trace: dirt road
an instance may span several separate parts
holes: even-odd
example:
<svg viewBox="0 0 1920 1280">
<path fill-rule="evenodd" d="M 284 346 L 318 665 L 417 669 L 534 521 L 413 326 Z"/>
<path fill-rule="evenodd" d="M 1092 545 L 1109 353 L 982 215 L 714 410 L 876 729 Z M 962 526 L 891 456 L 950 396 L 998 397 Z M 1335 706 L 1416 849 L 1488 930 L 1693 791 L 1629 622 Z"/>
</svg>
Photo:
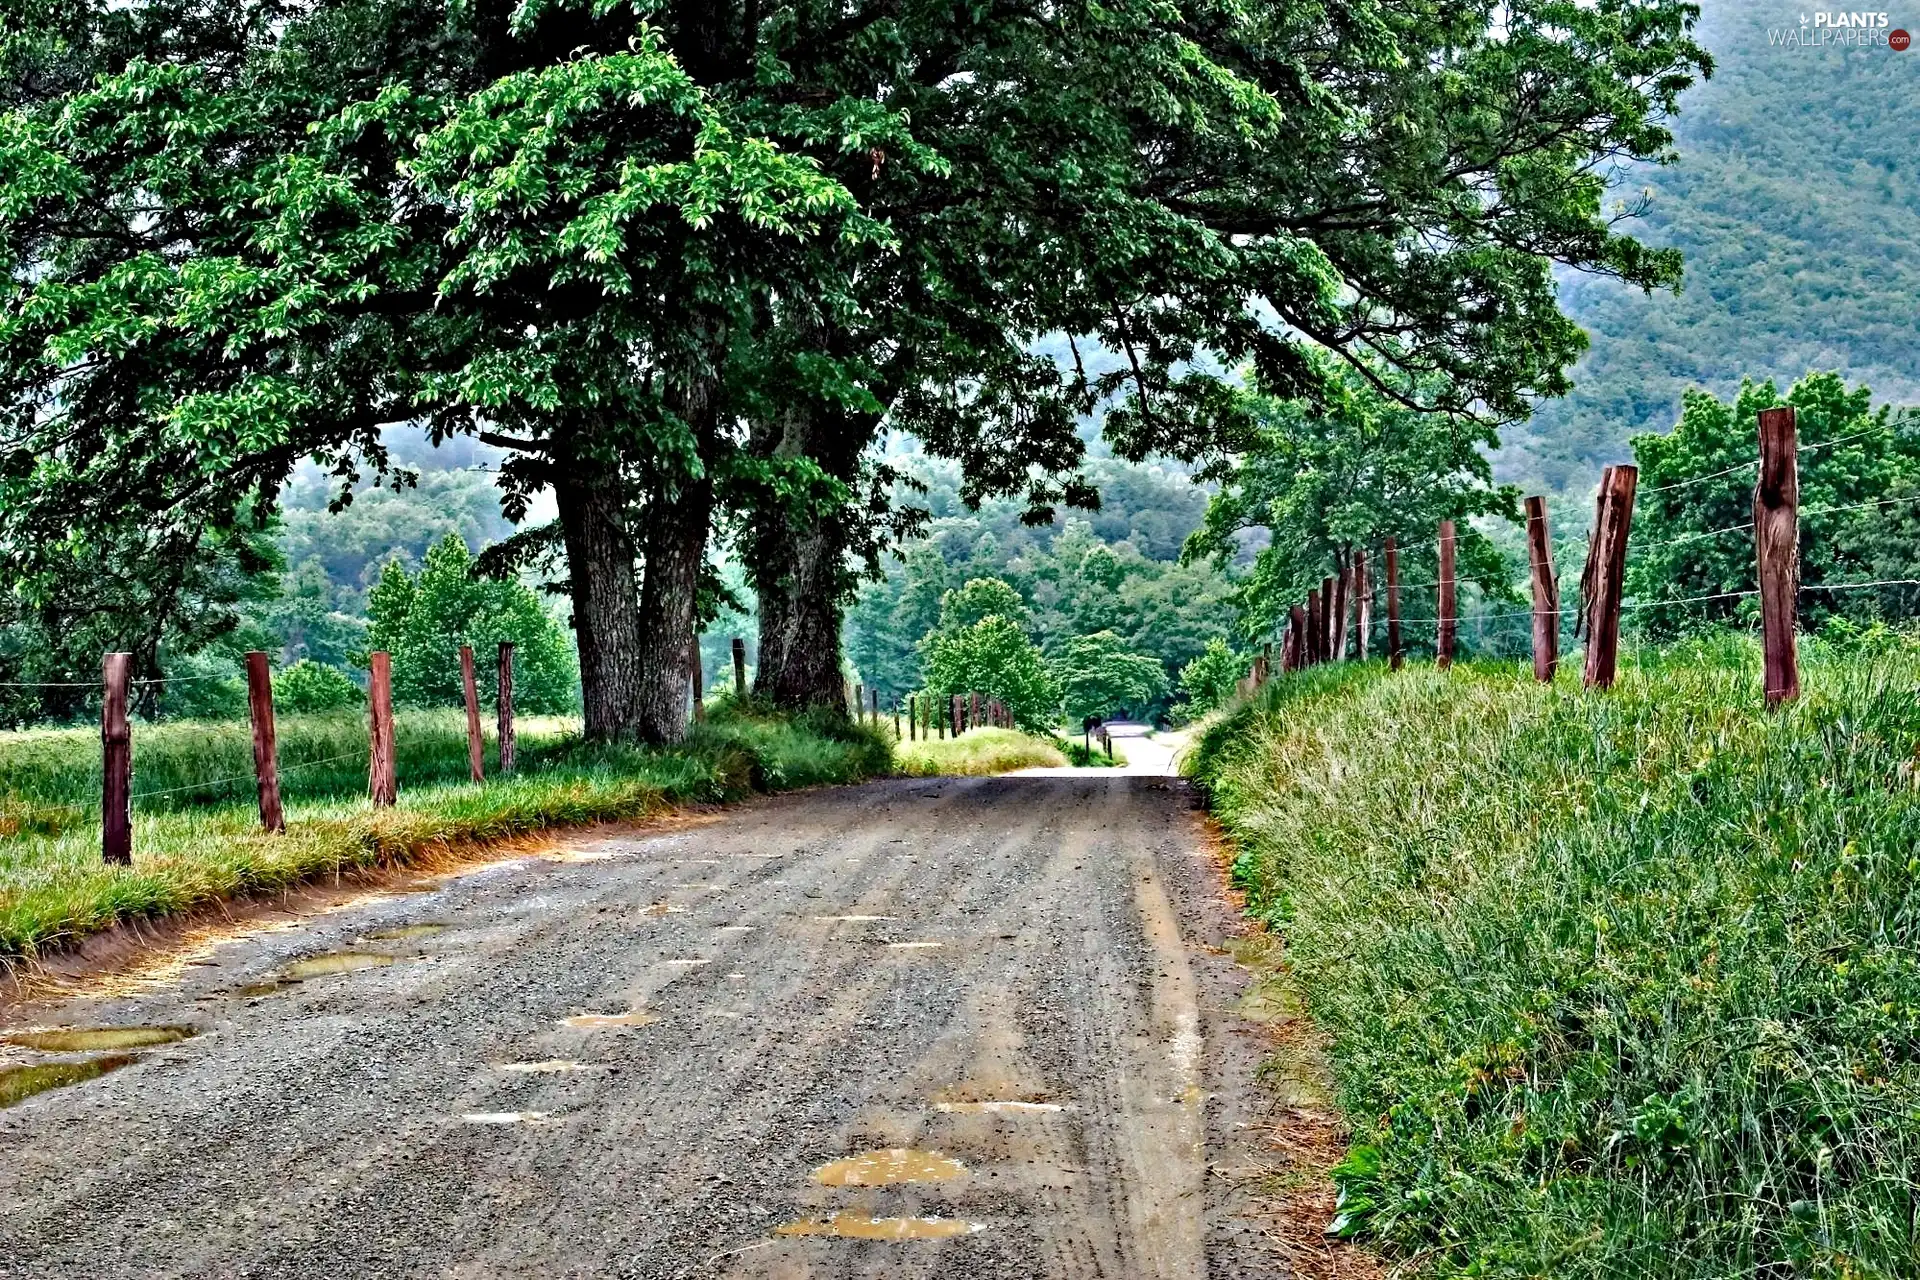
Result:
<svg viewBox="0 0 1920 1280">
<path fill-rule="evenodd" d="M 1272 1275 L 1239 1208 L 1259 1165 L 1258 1033 L 1231 1012 L 1244 976 L 1218 947 L 1235 928 L 1184 791 L 1175 779 L 1084 774 L 1069 778 L 892 781 L 775 799 L 666 831 L 595 832 L 546 856 L 510 860 L 229 941 L 147 988 L 15 1012 L 43 1026 L 182 1026 L 191 1038 L 132 1050 L 131 1064 L 0 1110 L 0 1276 L 270 1276 L 1211 1277 Z M 91 1060 L 47 1042 L 0 1046 L 0 1062 L 48 1064 Z"/>
</svg>

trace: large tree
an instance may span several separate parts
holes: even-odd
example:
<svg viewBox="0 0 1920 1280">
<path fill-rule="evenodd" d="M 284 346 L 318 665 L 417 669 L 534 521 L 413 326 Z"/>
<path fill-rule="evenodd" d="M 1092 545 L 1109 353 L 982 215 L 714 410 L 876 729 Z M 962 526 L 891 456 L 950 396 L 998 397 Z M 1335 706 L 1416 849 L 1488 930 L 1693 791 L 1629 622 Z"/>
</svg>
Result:
<svg viewBox="0 0 1920 1280">
<path fill-rule="evenodd" d="M 423 416 L 435 432 L 484 431 L 520 456 L 506 472 L 509 506 L 552 486 L 575 607 L 589 732 L 662 740 L 679 734 L 687 657 L 714 508 L 735 508 L 764 623 L 759 680 L 783 701 L 838 701 L 837 616 L 858 557 L 907 526 L 867 448 L 883 424 L 903 426 L 967 466 L 969 491 L 1086 502 L 1075 417 L 1107 403 L 1109 435 L 1128 453 L 1217 454 L 1247 439 L 1237 391 L 1211 371 L 1249 364 L 1275 394 L 1315 394 L 1314 346 L 1408 375 L 1381 385 L 1434 387 L 1423 407 L 1499 419 L 1560 388 L 1580 337 L 1553 306 L 1552 261 L 1661 285 L 1678 264 L 1614 233 L 1599 207 L 1606 164 L 1663 152 L 1661 117 L 1702 59 L 1679 0 L 1457 5 L 1430 0 L 1354 0 L 1346 4 L 1018 0 L 969 6 L 895 1 L 614 4 L 328 0 L 248 26 L 229 52 L 128 62 L 95 85 L 18 104 L 0 131 L 0 240 L 13 284 L 0 325 L 9 385 L 0 526 L 16 583 L 46 584 L 58 557 L 94 554 L 132 525 L 192 538 L 263 517 L 294 459 L 319 455 L 343 477 L 385 466 L 380 427 Z M 1113 361 L 1062 369 L 1030 353 L 1032 339 L 1058 330 L 1107 349 Z"/>
<path fill-rule="evenodd" d="M 596 7 L 468 3 L 436 10 L 370 1 L 329 6 L 254 41 L 248 58 L 187 64 L 133 62 L 85 90 L 11 112 L 0 145 L 9 199 L 0 210 L 0 235 L 14 284 L 1 325 L 11 409 L 0 515 L 17 582 L 45 581 L 65 556 L 92 554 L 133 525 L 180 529 L 183 539 L 264 517 L 294 461 L 316 455 L 350 483 L 364 466 L 386 469 L 381 427 L 422 418 L 436 435 L 474 431 L 519 455 L 502 473 L 510 509 L 544 486 L 558 499 L 591 736 L 670 740 L 681 733 L 688 655 L 715 491 L 730 458 L 735 368 L 774 292 L 822 287 L 814 241 L 874 247 L 886 237 L 813 162 L 771 146 L 696 77 L 752 56 L 720 15 L 690 5 L 676 35 L 697 54 L 683 67 L 652 28 Z M 855 105 L 839 118 L 891 141 L 895 119 Z"/>
<path fill-rule="evenodd" d="M 1615 164 L 1667 158 L 1665 118 L 1708 58 L 1689 36 L 1698 10 L 1682 0 L 1450 4 L 1431 0 L 1357 0 L 1343 4 L 1110 3 L 838 6 L 831 41 L 800 20 L 783 26 L 768 51 L 782 82 L 809 92 L 858 88 L 913 119 L 915 136 L 947 162 L 940 172 L 844 153 L 835 174 L 903 238 L 899 255 L 853 277 L 865 306 L 833 317 L 805 311 L 796 344 L 837 375 L 800 394 L 766 439 L 773 454 L 813 458 L 829 481 L 808 502 L 762 505 L 747 552 L 762 599 L 762 685 L 777 698 L 838 700 L 837 609 L 876 522 L 891 517 L 862 461 L 883 422 L 919 433 L 933 451 L 965 461 L 970 495 L 1026 493 L 1040 516 L 1053 499 L 1093 500 L 1078 477 L 1077 415 L 1104 410 L 1108 438 L 1128 457 L 1157 452 L 1216 461 L 1261 447 L 1262 424 L 1221 369 L 1251 369 L 1268 395 L 1314 403 L 1346 394 L 1313 353 L 1326 352 L 1386 401 L 1451 418 L 1457 435 L 1476 438 L 1526 414 L 1534 398 L 1562 393 L 1585 338 L 1558 310 L 1552 273 L 1556 263 L 1654 288 L 1678 279 L 1678 257 L 1621 235 L 1602 198 Z M 1056 330 L 1075 336 L 1070 370 L 1027 357 L 1032 340 Z"/>
</svg>

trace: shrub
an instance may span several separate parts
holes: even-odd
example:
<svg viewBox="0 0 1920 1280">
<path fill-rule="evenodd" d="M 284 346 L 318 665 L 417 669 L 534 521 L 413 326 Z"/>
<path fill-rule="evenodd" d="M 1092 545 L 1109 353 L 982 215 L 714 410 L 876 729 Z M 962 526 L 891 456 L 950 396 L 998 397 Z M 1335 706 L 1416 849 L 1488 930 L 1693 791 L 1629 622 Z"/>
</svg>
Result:
<svg viewBox="0 0 1920 1280">
<path fill-rule="evenodd" d="M 301 660 L 275 674 L 272 683 L 277 712 L 289 713 L 325 712 L 358 705 L 365 700 L 362 691 L 345 673 L 333 667 L 307 659 Z"/>
</svg>

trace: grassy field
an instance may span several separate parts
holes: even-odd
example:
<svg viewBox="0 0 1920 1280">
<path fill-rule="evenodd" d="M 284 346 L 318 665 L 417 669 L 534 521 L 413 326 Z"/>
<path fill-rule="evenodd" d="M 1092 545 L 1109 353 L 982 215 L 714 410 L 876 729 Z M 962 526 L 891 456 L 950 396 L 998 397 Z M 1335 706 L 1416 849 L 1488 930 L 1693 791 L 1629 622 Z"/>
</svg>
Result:
<svg viewBox="0 0 1920 1280">
<path fill-rule="evenodd" d="M 242 720 L 136 723 L 133 729 L 133 807 L 137 813 L 165 813 L 252 801 L 255 791 L 250 727 Z M 90 727 L 0 733 L 0 837 L 26 831 L 56 834 L 68 827 L 96 823 L 101 791 L 99 729 Z M 364 710 L 278 718 L 276 733 L 282 792 L 288 801 L 352 798 L 367 792 L 367 724 Z M 464 713 L 457 711 L 410 710 L 397 713 L 395 727 L 396 769 L 402 788 L 467 780 L 469 764 Z M 522 718 L 516 728 L 521 763 L 537 768 L 547 759 L 566 755 L 579 735 L 577 718 Z M 490 728 L 485 761 L 490 774 L 498 765 Z"/>
<path fill-rule="evenodd" d="M 1813 652 L 1803 674 L 1808 696 L 1782 715 L 1761 711 L 1754 651 L 1734 643 L 1644 658 L 1606 695 L 1536 685 L 1517 666 L 1320 669 L 1274 682 L 1253 705 L 1210 727 L 1190 763 L 1239 850 L 1235 871 L 1253 910 L 1280 935 L 1297 985 L 1325 1033 L 1355 1144 L 1341 1168 L 1342 1230 L 1369 1237 L 1425 1275 L 1571 1277 L 1893 1277 L 1920 1275 L 1920 742 L 1920 661 L 1910 652 L 1851 658 Z"/>
<path fill-rule="evenodd" d="M 135 862 L 131 868 L 105 867 L 99 855 L 97 732 L 8 735 L 0 741 L 1 812 L 24 816 L 0 842 L 0 957 L 54 948 L 125 919 L 175 912 L 218 898 L 285 888 L 307 879 L 357 868 L 404 863 L 450 849 L 557 827 L 641 816 L 681 802 L 718 802 L 752 793 L 859 779 L 890 771 L 890 739 L 867 730 L 826 728 L 721 709 L 671 752 L 582 746 L 569 727 L 551 722 L 522 737 L 520 772 L 476 787 L 464 781 L 467 767 L 463 716 L 421 712 L 401 717 L 398 735 L 400 803 L 376 814 L 366 804 L 365 729 L 351 718 L 287 719 L 280 728 L 289 830 L 278 837 L 260 833 L 251 786 L 210 782 L 251 764 L 250 745 L 227 725 L 181 724 L 135 728 L 135 793 L 161 789 L 135 805 Z M 358 755 L 297 771 L 285 766 L 340 754 L 336 747 Z"/>
<path fill-rule="evenodd" d="M 899 771 L 910 776 L 957 775 L 990 775 L 1028 767 L 1065 767 L 1068 759 L 1048 740 L 1011 729 L 988 727 L 968 730 L 957 738 L 901 743 L 895 750 Z"/>
</svg>

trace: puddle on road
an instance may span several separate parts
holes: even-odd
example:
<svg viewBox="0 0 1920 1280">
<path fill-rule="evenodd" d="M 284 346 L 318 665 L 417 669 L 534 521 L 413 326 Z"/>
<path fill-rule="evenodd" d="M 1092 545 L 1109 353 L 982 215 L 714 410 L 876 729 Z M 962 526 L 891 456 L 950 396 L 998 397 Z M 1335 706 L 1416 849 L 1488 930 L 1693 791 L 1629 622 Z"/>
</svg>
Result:
<svg viewBox="0 0 1920 1280">
<path fill-rule="evenodd" d="M 634 1010 L 625 1013 L 611 1014 L 596 1014 L 592 1013 L 576 1015 L 562 1019 L 560 1024 L 568 1027 L 592 1029 L 648 1026 L 660 1020 L 660 1014 L 642 1010 Z"/>
<path fill-rule="evenodd" d="M 60 1028 L 9 1033 L 4 1038 L 6 1043 L 50 1053 L 65 1053 L 142 1048 L 178 1042 L 199 1034 L 192 1026 L 144 1026 L 81 1028 Z"/>
<path fill-rule="evenodd" d="M 573 1060 L 548 1060 L 550 1061 L 506 1063 L 496 1064 L 497 1069 L 505 1072 L 521 1074 L 542 1074 L 572 1072 L 586 1069 L 586 1064 Z"/>
<path fill-rule="evenodd" d="M 294 962 L 281 971 L 280 977 L 287 981 L 298 982 L 313 978 L 389 966 L 397 962 L 395 957 L 374 953 L 348 951 L 326 954 Z"/>
<path fill-rule="evenodd" d="M 937 1152 L 894 1148 L 871 1151 L 826 1164 L 813 1171 L 814 1180 L 828 1186 L 882 1186 L 906 1182 L 945 1181 L 962 1175 L 967 1171 L 961 1162 Z"/>
<path fill-rule="evenodd" d="M 1005 1100 L 990 1101 L 942 1102 L 935 1103 L 935 1109 L 940 1112 L 954 1114 L 1033 1114 L 1062 1112 L 1067 1109 L 1063 1104 L 1053 1103 Z"/>
<path fill-rule="evenodd" d="M 451 926 L 441 923 L 418 923 L 409 925 L 396 926 L 373 931 L 365 935 L 369 940 L 382 941 L 405 940 L 436 935 L 447 930 Z"/>
<path fill-rule="evenodd" d="M 325 954 L 294 962 L 265 980 L 237 988 L 237 994 L 250 998 L 269 995 L 309 979 L 390 966 L 396 963 L 396 957 L 375 953 L 346 951 Z"/>
<path fill-rule="evenodd" d="M 984 1225 L 959 1219 L 931 1217 L 874 1217 L 858 1212 L 842 1212 L 820 1219 L 804 1219 L 775 1227 L 775 1235 L 794 1237 L 834 1237 L 851 1239 L 900 1241 L 946 1239 L 969 1235 L 984 1230 Z"/>
<path fill-rule="evenodd" d="M 79 1062 L 0 1067 L 0 1108 L 11 1106 L 46 1090 L 91 1080 L 127 1065 L 137 1060 L 133 1055 L 115 1054 Z"/>
</svg>

